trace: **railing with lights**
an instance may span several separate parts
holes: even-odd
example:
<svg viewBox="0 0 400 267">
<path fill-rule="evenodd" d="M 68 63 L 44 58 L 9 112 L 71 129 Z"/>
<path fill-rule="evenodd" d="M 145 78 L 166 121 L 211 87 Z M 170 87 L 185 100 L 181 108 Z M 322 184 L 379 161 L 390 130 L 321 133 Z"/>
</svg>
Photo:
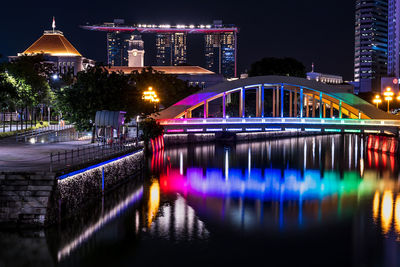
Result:
<svg viewBox="0 0 400 267">
<path fill-rule="evenodd" d="M 277 131 L 288 128 L 295 129 L 299 131 L 307 129 L 310 131 L 322 131 L 331 132 L 334 130 L 338 132 L 355 132 L 378 133 L 383 131 L 387 131 L 393 134 L 397 134 L 400 126 L 400 121 L 394 120 L 372 120 L 350 119 L 330 119 L 308 118 L 220 118 L 209 118 L 205 119 L 199 118 L 193 119 L 175 119 L 159 120 L 160 124 L 166 129 L 166 133 L 175 133 L 214 132 L 219 132 L 223 131 L 236 132 L 251 132 L 270 131 L 272 128 Z"/>
</svg>

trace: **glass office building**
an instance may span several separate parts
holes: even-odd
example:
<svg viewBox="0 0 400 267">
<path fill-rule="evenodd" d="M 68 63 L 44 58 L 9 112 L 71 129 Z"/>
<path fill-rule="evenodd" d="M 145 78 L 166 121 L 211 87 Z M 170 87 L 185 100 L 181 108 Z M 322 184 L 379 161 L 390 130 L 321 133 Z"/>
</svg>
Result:
<svg viewBox="0 0 400 267">
<path fill-rule="evenodd" d="M 354 78 L 360 85 L 359 91 L 361 92 L 380 91 L 380 85 L 381 77 L 387 76 L 388 70 L 388 0 L 356 0 L 356 7 L 355 34 L 355 51 Z"/>
<path fill-rule="evenodd" d="M 216 73 L 221 74 L 226 77 L 236 77 L 236 32 L 227 32 L 225 33 L 211 33 L 205 35 L 205 52 L 206 68 Z"/>
<path fill-rule="evenodd" d="M 158 33 L 156 37 L 156 61 L 158 66 L 176 66 L 184 64 L 187 62 L 187 33 L 177 32 L 179 33 Z"/>
</svg>

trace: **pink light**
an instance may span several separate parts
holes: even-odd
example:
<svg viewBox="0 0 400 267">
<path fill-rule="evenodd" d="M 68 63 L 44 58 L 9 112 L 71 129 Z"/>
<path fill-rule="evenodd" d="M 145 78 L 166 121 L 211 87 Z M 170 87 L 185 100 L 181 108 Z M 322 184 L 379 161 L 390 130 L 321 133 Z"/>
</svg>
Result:
<svg viewBox="0 0 400 267">
<path fill-rule="evenodd" d="M 182 133 L 185 131 L 182 129 L 172 129 L 167 131 L 169 133 Z"/>
</svg>

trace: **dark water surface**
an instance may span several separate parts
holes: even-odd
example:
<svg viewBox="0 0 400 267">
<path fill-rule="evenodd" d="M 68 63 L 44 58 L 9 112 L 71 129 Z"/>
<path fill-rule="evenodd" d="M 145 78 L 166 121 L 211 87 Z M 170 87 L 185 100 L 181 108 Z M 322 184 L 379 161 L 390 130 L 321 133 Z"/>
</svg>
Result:
<svg viewBox="0 0 400 267">
<path fill-rule="evenodd" d="M 0 232 L 0 266 L 228 266 L 400 266 L 400 219 L 399 158 L 368 151 L 361 136 L 353 135 L 327 136 L 232 144 L 203 144 L 171 148 L 160 152 L 148 159 L 149 168 L 140 179 L 135 179 L 97 201 L 78 216 L 60 226 L 44 231 L 33 232 L 23 231 L 16 233 Z"/>
</svg>

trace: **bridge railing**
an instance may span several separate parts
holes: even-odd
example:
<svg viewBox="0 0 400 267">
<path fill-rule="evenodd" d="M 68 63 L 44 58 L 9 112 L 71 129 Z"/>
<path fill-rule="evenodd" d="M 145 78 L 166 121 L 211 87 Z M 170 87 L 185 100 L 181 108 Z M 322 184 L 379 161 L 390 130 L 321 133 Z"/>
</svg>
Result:
<svg viewBox="0 0 400 267">
<path fill-rule="evenodd" d="M 259 124 L 277 124 L 282 123 L 289 124 L 287 123 L 300 124 L 316 124 L 345 125 L 372 125 L 377 126 L 381 125 L 390 126 L 395 126 L 400 127 L 400 120 L 372 120 L 350 119 L 337 119 L 327 118 L 323 119 L 317 118 L 225 118 L 209 118 L 205 119 L 201 118 L 194 118 L 192 119 L 173 119 L 159 120 L 160 124 L 165 126 L 170 125 L 201 125 L 224 124 Z"/>
</svg>

